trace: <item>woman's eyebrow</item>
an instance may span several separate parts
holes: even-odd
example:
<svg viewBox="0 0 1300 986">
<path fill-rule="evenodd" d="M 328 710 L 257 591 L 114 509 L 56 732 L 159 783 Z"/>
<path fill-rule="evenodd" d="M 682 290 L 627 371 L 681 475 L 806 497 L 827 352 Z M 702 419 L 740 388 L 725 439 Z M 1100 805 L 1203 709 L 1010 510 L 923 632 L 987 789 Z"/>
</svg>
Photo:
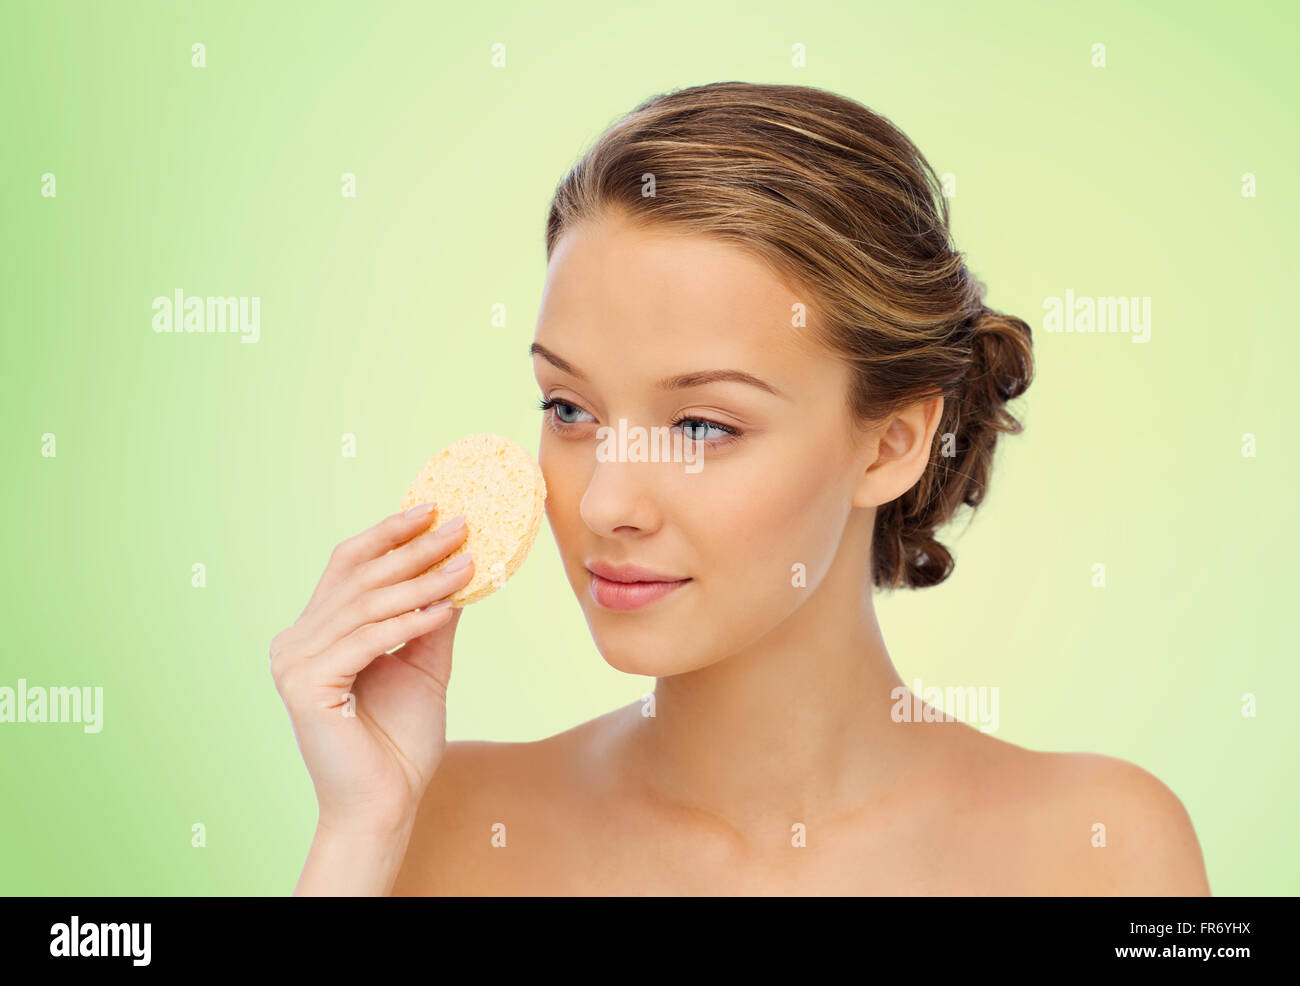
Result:
<svg viewBox="0 0 1300 986">
<path fill-rule="evenodd" d="M 718 369 L 679 374 L 662 379 L 655 384 L 657 389 L 666 390 L 675 390 L 701 386 L 714 382 L 731 381 L 745 383 L 787 400 L 791 399 L 788 395 L 752 374 L 740 370 Z M 540 344 L 535 342 L 530 345 L 529 356 L 540 356 L 562 371 L 585 381 L 588 377 L 567 361 Z"/>
</svg>

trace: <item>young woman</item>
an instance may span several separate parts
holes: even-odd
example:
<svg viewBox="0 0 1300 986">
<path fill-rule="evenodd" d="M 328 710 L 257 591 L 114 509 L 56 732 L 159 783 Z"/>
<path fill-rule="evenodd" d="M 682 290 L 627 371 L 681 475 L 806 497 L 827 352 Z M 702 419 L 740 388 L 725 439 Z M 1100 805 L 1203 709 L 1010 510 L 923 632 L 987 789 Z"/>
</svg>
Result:
<svg viewBox="0 0 1300 986">
<path fill-rule="evenodd" d="M 464 527 L 431 530 L 427 511 L 393 516 L 337 546 L 303 615 L 271 643 L 272 668 L 319 796 L 319 823 L 297 894 L 1208 894 L 1195 830 L 1177 796 L 1144 769 L 1104 755 L 1030 752 L 961 723 L 898 713 L 907 689 L 894 668 L 873 609 L 873 590 L 938 585 L 954 565 L 934 533 L 962 506 L 982 502 L 998 434 L 1021 429 L 1005 405 L 1028 387 L 1033 371 L 1030 327 L 983 304 L 984 291 L 950 241 L 946 200 L 931 166 L 895 126 L 857 103 L 815 88 L 726 82 L 651 98 L 611 128 L 558 186 L 547 225 L 548 274 L 531 355 L 544 400 L 539 459 L 548 487 L 547 514 L 570 583 L 601 655 L 616 669 L 657 678 L 654 695 L 539 742 L 445 742 L 445 701 L 459 610 L 431 606 L 467 582 L 473 571 L 428 572 L 464 539 Z M 602 427 L 677 431 L 701 466 L 597 454 Z"/>
</svg>

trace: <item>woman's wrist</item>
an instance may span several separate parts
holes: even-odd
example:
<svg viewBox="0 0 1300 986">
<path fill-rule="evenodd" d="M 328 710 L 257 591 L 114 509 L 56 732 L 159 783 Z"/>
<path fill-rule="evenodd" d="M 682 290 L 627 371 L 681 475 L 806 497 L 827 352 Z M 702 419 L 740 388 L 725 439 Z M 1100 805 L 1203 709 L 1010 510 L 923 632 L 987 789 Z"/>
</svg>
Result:
<svg viewBox="0 0 1300 986">
<path fill-rule="evenodd" d="M 374 827 L 362 827 L 319 820 L 308 856 L 293 896 L 385 896 L 389 894 L 403 861 L 414 824 L 414 813 L 401 822 Z"/>
</svg>

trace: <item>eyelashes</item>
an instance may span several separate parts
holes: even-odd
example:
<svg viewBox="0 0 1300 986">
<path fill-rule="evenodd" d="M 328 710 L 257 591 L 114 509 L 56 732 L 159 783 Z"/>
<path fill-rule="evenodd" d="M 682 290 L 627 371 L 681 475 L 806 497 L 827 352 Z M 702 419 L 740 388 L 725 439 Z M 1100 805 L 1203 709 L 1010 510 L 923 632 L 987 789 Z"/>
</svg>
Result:
<svg viewBox="0 0 1300 986">
<path fill-rule="evenodd" d="M 738 429 L 704 418 L 689 416 L 682 416 L 672 421 L 671 428 L 680 425 L 702 426 L 716 429 L 725 433 L 722 438 L 708 439 L 692 438 L 688 433 L 687 438 L 714 447 L 725 445 L 737 441 L 743 433 Z M 552 410 L 561 407 L 583 410 L 570 402 L 554 399 L 541 399 L 538 408 L 543 411 L 546 424 L 556 433 L 563 434 L 569 429 L 578 427 L 579 422 L 563 422 Z"/>
</svg>

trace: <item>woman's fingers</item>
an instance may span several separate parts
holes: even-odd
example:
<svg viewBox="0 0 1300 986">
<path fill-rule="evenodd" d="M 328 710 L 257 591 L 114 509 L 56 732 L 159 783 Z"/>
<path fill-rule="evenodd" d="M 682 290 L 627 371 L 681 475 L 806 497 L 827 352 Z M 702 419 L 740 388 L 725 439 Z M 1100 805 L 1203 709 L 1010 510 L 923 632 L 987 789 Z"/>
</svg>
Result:
<svg viewBox="0 0 1300 986">
<path fill-rule="evenodd" d="M 436 529 L 431 529 L 383 555 L 358 565 L 329 595 L 329 607 L 337 609 L 369 590 L 395 584 L 424 574 L 463 543 L 468 534 L 463 517 L 459 516 Z"/>
<path fill-rule="evenodd" d="M 436 626 L 431 630 L 408 641 L 404 647 L 394 652 L 392 656 L 418 669 L 436 681 L 445 690 L 450 679 L 453 647 L 458 623 L 464 608 L 453 607 L 450 620 Z"/>
<path fill-rule="evenodd" d="M 296 639 L 296 646 L 307 658 L 322 653 L 340 639 L 367 624 L 379 623 L 415 609 L 432 606 L 469 583 L 474 571 L 473 559 L 467 554 L 456 558 L 453 564 L 464 562 L 458 569 L 437 569 L 396 584 L 379 586 L 363 592 L 350 601 L 336 606 L 322 606 L 311 627 Z"/>
<path fill-rule="evenodd" d="M 307 663 L 312 679 L 317 682 L 325 682 L 357 675 L 380 655 L 415 638 L 431 632 L 444 625 L 453 615 L 453 607 L 445 603 L 413 611 L 405 612 L 386 620 L 361 626 L 329 647 L 318 657 Z"/>
<path fill-rule="evenodd" d="M 324 621 L 330 620 L 340 610 L 368 590 L 397 583 L 427 572 L 439 561 L 456 549 L 466 538 L 468 533 L 461 517 L 437 529 L 427 531 L 378 557 L 357 566 L 340 581 L 291 629 L 289 636 L 294 639 L 303 639 L 317 635 Z M 325 642 L 331 644 L 341 633 Z M 359 620 L 352 628 L 365 620 Z"/>
<path fill-rule="evenodd" d="M 391 515 L 369 528 L 339 543 L 333 551 L 313 594 L 298 619 L 310 613 L 316 605 L 361 564 L 384 555 L 393 548 L 405 543 L 429 527 L 434 516 L 435 504 L 424 502 L 405 511 Z"/>
</svg>

